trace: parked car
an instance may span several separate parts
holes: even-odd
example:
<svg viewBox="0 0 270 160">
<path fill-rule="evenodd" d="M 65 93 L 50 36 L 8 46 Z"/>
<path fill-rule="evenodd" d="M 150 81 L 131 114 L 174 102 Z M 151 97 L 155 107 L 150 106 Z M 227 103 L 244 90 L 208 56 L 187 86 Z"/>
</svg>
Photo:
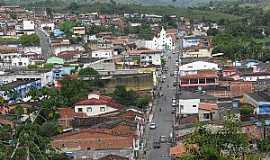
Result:
<svg viewBox="0 0 270 160">
<path fill-rule="evenodd" d="M 173 98 L 172 101 L 172 107 L 178 106 L 177 105 L 177 103 L 176 98 Z"/>
<path fill-rule="evenodd" d="M 171 114 L 175 114 L 176 112 L 176 108 L 172 108 Z"/>
<path fill-rule="evenodd" d="M 153 144 L 153 148 L 155 149 L 160 148 L 160 141 L 158 140 L 156 141 L 154 141 Z"/>
<path fill-rule="evenodd" d="M 150 123 L 149 128 L 152 129 L 156 129 L 156 123 Z"/>
<path fill-rule="evenodd" d="M 166 136 L 160 136 L 160 142 L 162 143 L 166 143 L 167 139 Z"/>
</svg>

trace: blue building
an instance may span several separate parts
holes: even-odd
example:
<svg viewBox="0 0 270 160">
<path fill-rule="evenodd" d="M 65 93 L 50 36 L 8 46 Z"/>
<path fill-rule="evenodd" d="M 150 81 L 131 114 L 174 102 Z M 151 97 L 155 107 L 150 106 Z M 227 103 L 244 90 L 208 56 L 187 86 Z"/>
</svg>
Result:
<svg viewBox="0 0 270 160">
<path fill-rule="evenodd" d="M 53 33 L 55 37 L 60 37 L 64 36 L 64 32 L 59 29 L 55 29 L 54 28 Z"/>
<path fill-rule="evenodd" d="M 71 66 L 55 66 L 52 70 L 52 72 L 53 80 L 57 80 L 65 75 L 70 75 L 73 69 L 74 71 L 75 67 Z"/>
<path fill-rule="evenodd" d="M 262 91 L 251 93 L 245 94 L 244 97 L 244 102 L 250 104 L 255 107 L 255 113 L 258 115 L 270 115 L 270 91 L 268 90 L 264 90 L 266 91 Z"/>
<path fill-rule="evenodd" d="M 3 97 L 10 102 L 13 102 L 21 99 L 26 97 L 28 92 L 32 89 L 40 89 L 42 85 L 41 84 L 41 80 L 19 80 L 3 85 L 0 86 L 0 96 Z"/>
</svg>

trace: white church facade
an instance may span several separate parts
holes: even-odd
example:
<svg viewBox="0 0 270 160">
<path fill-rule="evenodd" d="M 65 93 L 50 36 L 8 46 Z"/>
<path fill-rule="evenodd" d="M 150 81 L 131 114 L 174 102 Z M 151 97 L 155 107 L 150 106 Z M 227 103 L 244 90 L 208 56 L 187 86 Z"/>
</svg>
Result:
<svg viewBox="0 0 270 160">
<path fill-rule="evenodd" d="M 161 31 L 160 32 L 159 37 L 154 36 L 153 40 L 145 41 L 140 41 L 136 42 L 137 46 L 143 47 L 155 50 L 173 50 L 174 48 L 174 43 L 172 37 L 167 35 L 167 34 L 164 28 L 162 27 Z"/>
</svg>

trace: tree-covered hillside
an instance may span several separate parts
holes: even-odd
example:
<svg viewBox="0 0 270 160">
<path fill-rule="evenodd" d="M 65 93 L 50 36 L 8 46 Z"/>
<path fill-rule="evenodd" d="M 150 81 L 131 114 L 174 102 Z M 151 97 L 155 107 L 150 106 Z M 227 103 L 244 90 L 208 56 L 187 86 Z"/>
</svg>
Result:
<svg viewBox="0 0 270 160">
<path fill-rule="evenodd" d="M 83 3 L 94 3 L 96 2 L 105 3 L 109 2 L 114 1 L 117 3 L 132 3 L 146 5 L 171 5 L 181 7 L 186 7 L 202 5 L 208 4 L 211 1 L 215 2 L 218 1 L 237 1 L 235 0 L 49 0 L 56 3 L 63 2 L 63 1 L 66 2 L 61 4 L 67 4 L 72 2 Z M 25 4 L 35 2 L 40 2 L 45 1 L 47 0 L 0 0 L 1 3 L 14 4 Z"/>
</svg>

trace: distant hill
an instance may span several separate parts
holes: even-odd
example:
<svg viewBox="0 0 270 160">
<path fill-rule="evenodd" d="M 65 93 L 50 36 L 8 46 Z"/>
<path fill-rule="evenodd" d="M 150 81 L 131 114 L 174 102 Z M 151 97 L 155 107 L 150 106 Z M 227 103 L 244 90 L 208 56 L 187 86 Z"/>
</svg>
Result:
<svg viewBox="0 0 270 160">
<path fill-rule="evenodd" d="M 234 0 L 112 0 L 114 1 L 117 3 L 133 3 L 145 5 L 171 5 L 181 7 L 186 7 L 202 5 L 208 4 L 211 1 L 215 2 L 216 1 L 236 1 Z M 111 0 L 91 0 L 93 3 L 93 1 L 98 2 L 110 2 Z M 82 1 L 84 1 L 84 0 L 80 0 Z"/>
<path fill-rule="evenodd" d="M 113 1 L 117 3 L 133 3 L 145 5 L 171 5 L 181 7 L 185 7 L 203 5 L 207 4 L 211 1 L 215 2 L 218 1 L 237 1 L 235 0 L 0 0 L 0 2 L 4 2 L 10 4 L 21 4 L 19 3 L 25 4 L 33 2 L 50 1 L 60 1 L 70 3 L 70 2 L 87 3 L 92 3 L 97 2 L 104 3 Z"/>
</svg>

